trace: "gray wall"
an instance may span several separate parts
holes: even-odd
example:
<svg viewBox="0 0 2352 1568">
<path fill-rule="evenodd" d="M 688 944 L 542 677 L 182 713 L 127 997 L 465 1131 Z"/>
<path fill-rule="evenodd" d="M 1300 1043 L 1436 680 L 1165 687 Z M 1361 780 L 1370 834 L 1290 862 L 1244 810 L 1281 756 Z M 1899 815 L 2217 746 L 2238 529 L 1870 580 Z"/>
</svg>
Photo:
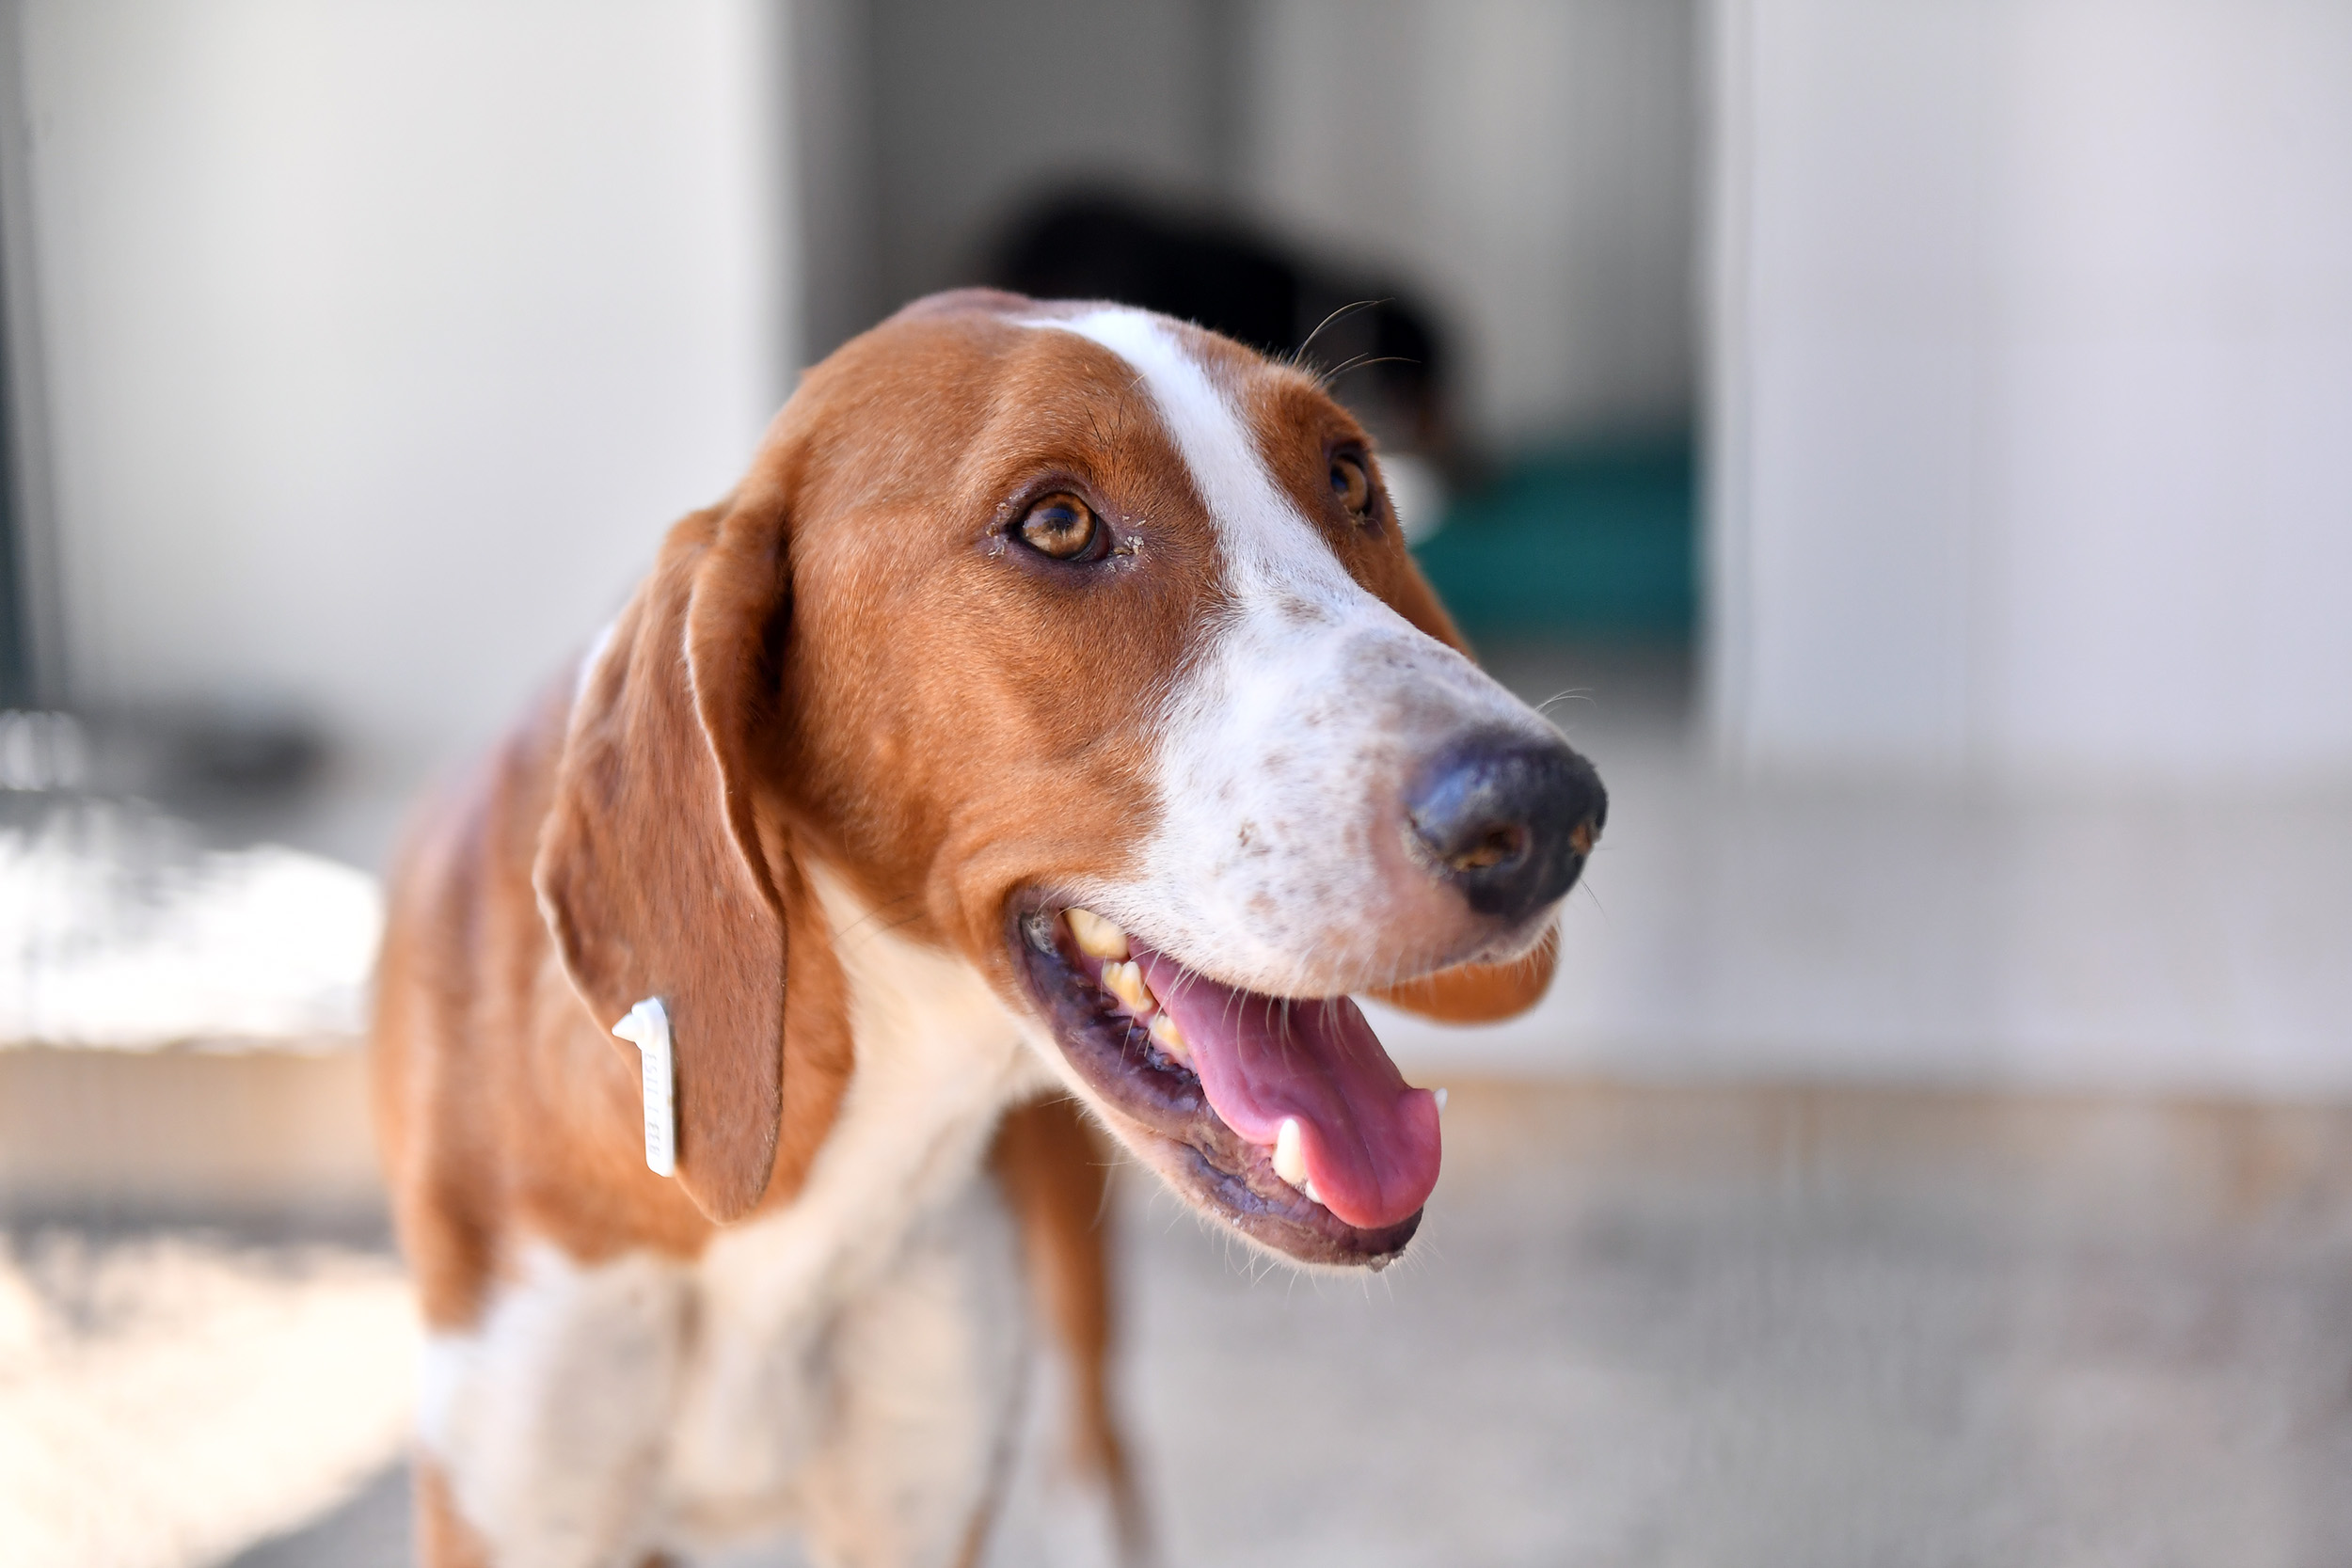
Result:
<svg viewBox="0 0 2352 1568">
<path fill-rule="evenodd" d="M 1688 428 L 1696 391 L 1692 250 L 1698 196 L 1695 0 L 1001 0 L 985 8 L 942 0 L 802 0 L 799 18 L 803 184 L 808 195 L 809 346 L 818 353 L 908 297 L 965 279 L 1010 202 L 1057 180 L 1099 177 L 1186 200 L 1220 200 L 1312 250 L 1393 275 L 1441 311 L 1463 360 L 1466 410 L 1473 435 L 1502 444 Z"/>
<path fill-rule="evenodd" d="M 1454 327 L 1468 362 L 1464 388 L 1470 427 L 1500 444 L 1688 429 L 1696 394 L 1693 252 L 1698 205 L 1698 39 L 1690 0 L 1261 0 L 1246 14 L 1243 194 L 1264 220 L 1336 248 L 1382 259 L 1427 295 Z"/>
<path fill-rule="evenodd" d="M 1070 179 L 1102 178 L 1127 186 L 1199 197 L 1216 189 L 1220 150 L 1230 139 L 1222 106 L 1229 24 L 1225 0 L 1004 0 L 983 6 L 950 0 L 804 0 L 795 10 L 803 98 L 799 112 L 810 215 L 810 352 L 819 354 L 912 297 L 971 280 L 996 227 L 1027 194 Z"/>
</svg>

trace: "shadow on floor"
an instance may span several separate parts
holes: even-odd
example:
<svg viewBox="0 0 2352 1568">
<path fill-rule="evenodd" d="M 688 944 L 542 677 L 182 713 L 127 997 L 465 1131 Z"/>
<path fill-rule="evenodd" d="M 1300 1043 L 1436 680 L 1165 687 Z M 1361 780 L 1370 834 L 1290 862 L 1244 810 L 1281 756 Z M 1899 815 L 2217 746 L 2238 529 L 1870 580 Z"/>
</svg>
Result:
<svg viewBox="0 0 2352 1568">
<path fill-rule="evenodd" d="M 231 1559 L 222 1568 L 408 1568 L 413 1560 L 408 1472 L 405 1464 L 385 1470 L 351 1499 L 315 1522 L 259 1544 Z"/>
</svg>

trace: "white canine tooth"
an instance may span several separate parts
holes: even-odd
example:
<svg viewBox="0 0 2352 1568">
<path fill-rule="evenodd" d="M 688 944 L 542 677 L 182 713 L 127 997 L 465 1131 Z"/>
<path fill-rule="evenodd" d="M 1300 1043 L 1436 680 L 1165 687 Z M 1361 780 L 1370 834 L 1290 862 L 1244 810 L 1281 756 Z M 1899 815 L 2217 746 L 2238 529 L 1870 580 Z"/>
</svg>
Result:
<svg viewBox="0 0 2352 1568">
<path fill-rule="evenodd" d="M 1189 1063 L 1189 1053 L 1179 1028 L 1170 1013 L 1163 1009 L 1152 1018 L 1149 1027 L 1150 1036 L 1168 1055 L 1181 1062 Z"/>
<path fill-rule="evenodd" d="M 1105 962 L 1101 969 L 1101 985 L 1115 996 L 1133 1013 L 1139 1018 L 1151 1011 L 1157 1004 L 1143 978 L 1138 962 Z"/>
<path fill-rule="evenodd" d="M 1443 1087 L 1438 1087 L 1433 1092 L 1436 1107 L 1441 1115 L 1446 1108 L 1448 1098 L 1448 1091 Z"/>
<path fill-rule="evenodd" d="M 1275 1174 L 1285 1182 L 1303 1189 L 1308 1180 L 1307 1166 L 1303 1149 L 1303 1137 L 1297 1118 L 1292 1117 L 1283 1119 L 1279 1130 L 1272 1161 Z"/>
<path fill-rule="evenodd" d="M 1123 960 L 1130 957 L 1130 943 L 1122 927 L 1085 909 L 1073 906 L 1064 911 L 1076 945 L 1087 956 L 1102 959 Z"/>
<path fill-rule="evenodd" d="M 1295 1184 L 1298 1191 L 1311 1201 L 1319 1203 L 1322 1201 L 1311 1180 L 1302 1180 Z"/>
</svg>

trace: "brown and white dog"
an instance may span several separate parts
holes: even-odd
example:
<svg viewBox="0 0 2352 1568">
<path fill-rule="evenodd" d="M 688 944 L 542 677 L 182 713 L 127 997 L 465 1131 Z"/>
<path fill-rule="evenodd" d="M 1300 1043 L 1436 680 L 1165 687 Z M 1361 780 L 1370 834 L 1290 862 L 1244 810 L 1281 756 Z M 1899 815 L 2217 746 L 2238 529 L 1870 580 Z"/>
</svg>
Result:
<svg viewBox="0 0 2352 1568">
<path fill-rule="evenodd" d="M 914 305 L 809 372 L 731 497 L 671 529 L 651 574 L 575 673 L 541 703 L 474 781 L 432 810 L 405 855 L 381 971 L 374 1072 L 384 1157 L 429 1331 L 418 1473 L 421 1551 L 430 1563 L 586 1568 L 797 1527 L 823 1563 L 926 1565 L 973 1560 L 1000 1479 L 1024 1363 L 1023 1243 L 1073 1352 L 1097 1458 L 1116 1460 L 1101 1390 L 1101 1255 L 1089 1234 L 1103 1180 L 1068 1102 L 1074 1100 L 1192 1206 L 1283 1258 L 1377 1269 L 1406 1246 L 1438 1172 L 1438 1101 L 1404 1083 L 1348 996 L 1367 992 L 1446 1019 L 1497 1018 L 1533 1003 L 1549 978 L 1555 913 L 1603 822 L 1599 782 L 1546 721 L 1476 670 L 1401 543 L 1365 435 L 1311 377 L 1199 329 L 1136 310 L 969 292 Z M 672 1073 L 611 1032 L 650 1000 L 667 1019 Z"/>
</svg>

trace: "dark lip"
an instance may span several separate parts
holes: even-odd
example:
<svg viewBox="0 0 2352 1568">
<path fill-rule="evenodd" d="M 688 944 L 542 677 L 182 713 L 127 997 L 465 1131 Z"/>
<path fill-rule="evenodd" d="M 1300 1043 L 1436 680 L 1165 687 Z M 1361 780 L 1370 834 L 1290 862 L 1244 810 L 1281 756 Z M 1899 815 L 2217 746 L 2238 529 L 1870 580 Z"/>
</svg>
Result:
<svg viewBox="0 0 2352 1568">
<path fill-rule="evenodd" d="M 1194 1072 L 1155 1052 L 1146 1032 L 1117 1008 L 1068 958 L 1060 946 L 1061 912 L 1073 901 L 1041 893 L 1013 900 L 1008 915 L 1008 939 L 1016 968 L 1064 1058 L 1112 1114 L 1127 1140 L 1165 1180 L 1254 1240 L 1303 1262 L 1381 1269 L 1400 1255 L 1422 1223 L 1422 1211 L 1391 1227 L 1369 1230 L 1350 1226 L 1275 1176 L 1269 1151 L 1242 1138 L 1216 1115 Z"/>
</svg>

